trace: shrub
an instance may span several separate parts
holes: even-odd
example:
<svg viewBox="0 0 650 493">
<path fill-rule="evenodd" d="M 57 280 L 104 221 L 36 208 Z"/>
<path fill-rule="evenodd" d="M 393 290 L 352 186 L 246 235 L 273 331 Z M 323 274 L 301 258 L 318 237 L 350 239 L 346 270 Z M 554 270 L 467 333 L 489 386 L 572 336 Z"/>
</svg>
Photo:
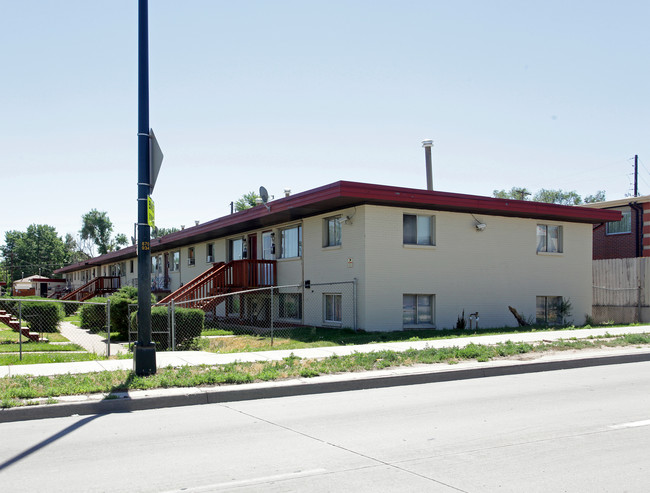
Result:
<svg viewBox="0 0 650 493">
<path fill-rule="evenodd" d="M 138 303 L 138 292 L 137 288 L 130 286 L 124 286 L 110 297 L 111 309 L 110 307 L 111 323 L 111 332 L 119 332 L 119 338 L 125 341 L 129 339 L 128 329 L 129 321 L 129 305 Z M 152 294 L 151 303 L 155 303 L 155 296 Z"/>
<path fill-rule="evenodd" d="M 65 303 L 61 303 L 66 317 L 73 315 L 79 308 L 79 303 L 67 302 L 63 302 Z"/>
<path fill-rule="evenodd" d="M 54 333 L 59 331 L 58 325 L 64 317 L 64 312 L 60 303 L 46 302 L 22 302 L 22 316 L 28 323 L 31 330 L 37 332 L 50 333 Z"/>
<path fill-rule="evenodd" d="M 106 306 L 107 298 L 98 297 L 90 299 L 87 303 L 83 303 L 80 312 L 81 327 L 93 333 L 96 333 L 105 330 L 107 322 L 106 317 Z"/>
<path fill-rule="evenodd" d="M 455 328 L 455 329 L 460 330 L 464 330 L 466 327 L 466 322 L 464 313 L 464 309 L 461 316 L 459 314 L 457 321 Z"/>
<path fill-rule="evenodd" d="M 204 328 L 205 314 L 202 310 L 198 309 L 175 308 L 175 347 L 188 347 L 195 338 L 199 337 Z M 151 311 L 152 341 L 155 342 L 158 350 L 164 350 L 168 349 L 169 334 L 168 307 L 153 307 Z M 131 313 L 131 322 L 134 330 L 137 330 L 137 313 Z"/>
</svg>

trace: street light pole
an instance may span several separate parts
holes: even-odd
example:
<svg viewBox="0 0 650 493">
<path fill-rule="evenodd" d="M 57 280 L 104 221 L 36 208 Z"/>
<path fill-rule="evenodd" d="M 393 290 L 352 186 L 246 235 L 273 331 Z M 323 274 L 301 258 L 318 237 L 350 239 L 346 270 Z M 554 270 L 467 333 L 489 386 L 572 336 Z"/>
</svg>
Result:
<svg viewBox="0 0 650 493">
<path fill-rule="evenodd" d="M 138 53 L 138 231 L 137 253 L 138 257 L 138 310 L 137 314 L 138 328 L 138 339 L 134 349 L 134 369 L 137 376 L 156 374 L 156 359 L 155 346 L 151 338 L 151 278 L 150 227 L 148 223 L 148 200 L 150 189 L 149 83 L 148 64 L 148 0 L 139 0 Z"/>
</svg>

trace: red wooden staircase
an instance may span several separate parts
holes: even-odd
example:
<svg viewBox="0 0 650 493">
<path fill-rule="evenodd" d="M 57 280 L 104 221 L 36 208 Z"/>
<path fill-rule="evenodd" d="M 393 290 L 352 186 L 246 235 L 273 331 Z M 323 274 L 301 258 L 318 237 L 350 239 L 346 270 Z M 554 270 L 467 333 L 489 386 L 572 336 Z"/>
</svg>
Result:
<svg viewBox="0 0 650 493">
<path fill-rule="evenodd" d="M 209 311 L 223 301 L 224 297 L 215 297 L 219 295 L 245 290 L 276 285 L 276 262 L 272 260 L 255 260 L 243 259 L 226 263 L 220 262 L 215 264 L 209 269 L 171 294 L 159 301 L 158 306 L 173 301 L 183 308 L 198 308 Z"/>
<path fill-rule="evenodd" d="M 76 301 L 81 302 L 97 296 L 101 296 L 105 294 L 110 294 L 120 289 L 120 276 L 103 276 L 101 277 L 96 277 L 82 286 L 60 298 L 63 301 Z"/>
<path fill-rule="evenodd" d="M 22 327 L 18 320 L 12 315 L 3 310 L 0 310 L 0 322 L 10 327 L 13 331 L 22 333 L 23 336 L 32 341 L 36 341 L 47 342 L 47 339 L 41 339 L 39 333 L 30 331 L 29 327 Z"/>
</svg>

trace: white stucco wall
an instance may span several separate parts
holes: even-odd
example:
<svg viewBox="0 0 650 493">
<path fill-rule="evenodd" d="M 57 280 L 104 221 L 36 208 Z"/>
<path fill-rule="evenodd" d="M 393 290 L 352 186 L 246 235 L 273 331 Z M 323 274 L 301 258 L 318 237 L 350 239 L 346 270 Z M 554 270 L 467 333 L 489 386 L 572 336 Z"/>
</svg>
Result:
<svg viewBox="0 0 650 493">
<path fill-rule="evenodd" d="M 513 306 L 525 317 L 535 317 L 536 296 L 562 296 L 571 300 L 575 323 L 583 323 L 585 314 L 591 313 L 591 225 L 481 215 L 477 218 L 488 226 L 483 232 L 476 232 L 474 217 L 469 214 L 368 206 L 366 216 L 366 275 L 364 289 L 359 291 L 365 302 L 360 308 L 363 327 L 369 330 L 396 330 L 402 327 L 402 294 L 430 294 L 435 296 L 435 324 L 437 328 L 452 328 L 464 309 L 466 315 L 478 311 L 482 328 L 517 324 L 507 306 Z M 402 224 L 404 214 L 435 214 L 436 246 L 403 246 Z M 563 254 L 536 254 L 536 228 L 537 224 L 560 224 L 563 228 Z"/>
<path fill-rule="evenodd" d="M 357 280 L 357 327 L 367 330 L 402 330 L 403 294 L 433 295 L 435 299 L 435 328 L 453 328 L 460 313 L 480 312 L 480 327 L 514 326 L 517 322 L 508 310 L 508 305 L 515 307 L 523 316 L 535 318 L 537 296 L 560 296 L 570 299 L 573 306 L 572 317 L 576 323 L 583 323 L 585 314 L 591 313 L 591 259 L 592 225 L 492 216 L 478 214 L 476 218 L 487 225 L 484 231 L 476 232 L 476 221 L 470 214 L 365 205 L 337 211 L 241 234 L 236 237 L 257 234 L 257 258 L 262 259 L 262 231 L 275 231 L 276 251 L 280 255 L 280 231 L 287 226 L 303 224 L 303 257 L 277 260 L 277 285 L 301 284 L 308 279 L 313 287 L 304 291 L 303 308 L 305 322 L 323 326 L 323 293 L 342 294 L 343 318 L 339 326 L 352 328 L 355 324 L 351 300 L 352 285 L 315 286 L 319 284 Z M 180 251 L 179 271 L 169 271 L 172 292 L 212 266 L 206 260 L 208 242 L 214 244 L 214 262 L 227 261 L 229 237 L 195 243 L 195 266 L 188 266 L 187 258 L 188 246 L 168 250 L 170 262 L 174 251 Z M 435 215 L 435 246 L 403 246 L 403 218 L 405 214 Z M 536 254 L 536 228 L 538 224 L 560 224 L 563 229 L 563 254 Z M 324 219 L 338 215 L 352 218 L 342 223 L 341 246 L 323 247 Z M 126 281 L 137 279 L 137 259 L 135 258 L 134 272 L 130 274 L 129 259 L 126 260 Z M 97 268 L 97 275 L 104 275 L 102 266 Z M 165 251 L 154 253 L 164 259 Z"/>
</svg>

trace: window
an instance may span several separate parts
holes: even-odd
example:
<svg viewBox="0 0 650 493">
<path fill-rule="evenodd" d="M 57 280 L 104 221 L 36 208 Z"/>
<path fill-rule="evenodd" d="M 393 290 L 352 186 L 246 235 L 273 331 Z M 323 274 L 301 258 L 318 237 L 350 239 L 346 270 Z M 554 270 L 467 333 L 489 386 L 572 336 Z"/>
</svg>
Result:
<svg viewBox="0 0 650 493">
<path fill-rule="evenodd" d="M 265 260 L 275 260 L 275 232 L 262 232 L 262 258 Z"/>
<path fill-rule="evenodd" d="M 403 294 L 403 326 L 416 325 L 433 325 L 434 321 L 434 310 L 433 295 L 409 294 Z"/>
<path fill-rule="evenodd" d="M 342 227 L 341 220 L 340 216 L 324 219 L 323 246 L 328 247 L 341 245 Z"/>
<path fill-rule="evenodd" d="M 171 256 L 171 260 L 170 271 L 178 271 L 180 268 L 180 251 L 175 251 L 177 252 L 173 252 Z"/>
<path fill-rule="evenodd" d="M 403 243 L 411 245 L 435 245 L 434 225 L 435 223 L 434 216 L 428 216 L 405 214 L 403 216 Z"/>
<path fill-rule="evenodd" d="M 240 295 L 231 295 L 226 298 L 226 306 L 227 314 L 239 314 L 241 308 Z"/>
<path fill-rule="evenodd" d="M 229 256 L 230 260 L 240 260 L 245 258 L 245 244 L 244 239 L 240 238 L 238 239 L 234 239 L 229 241 Z"/>
<path fill-rule="evenodd" d="M 134 261 L 132 260 L 130 260 L 130 273 L 134 273 Z M 94 276 L 94 271 L 93 274 Z"/>
<path fill-rule="evenodd" d="M 120 265 L 120 275 L 122 276 L 126 276 L 126 262 L 122 262 Z"/>
<path fill-rule="evenodd" d="M 622 211 L 622 217 L 620 221 L 608 222 L 606 224 L 606 235 L 618 234 L 631 233 L 631 211 Z"/>
<path fill-rule="evenodd" d="M 188 250 L 188 265 L 190 266 L 194 266 L 195 264 L 195 248 L 193 247 L 189 247 Z"/>
<path fill-rule="evenodd" d="M 537 252 L 560 253 L 562 252 L 562 227 L 553 225 L 545 225 L 537 224 Z"/>
<path fill-rule="evenodd" d="M 214 262 L 214 243 L 209 243 L 211 244 L 207 244 L 206 251 L 206 263 L 210 263 Z"/>
<path fill-rule="evenodd" d="M 301 300 L 301 295 L 298 293 L 279 293 L 279 318 L 300 319 L 302 311 Z"/>
<path fill-rule="evenodd" d="M 342 298 L 341 294 L 324 294 L 324 321 L 327 323 L 336 323 L 340 324 L 342 321 Z"/>
<path fill-rule="evenodd" d="M 536 296 L 536 323 L 542 325 L 553 325 L 562 323 L 558 312 L 562 302 L 562 297 L 558 296 Z"/>
<path fill-rule="evenodd" d="M 302 225 L 298 225 L 293 227 L 285 229 L 281 231 L 281 258 L 293 258 L 302 256 Z"/>
</svg>

